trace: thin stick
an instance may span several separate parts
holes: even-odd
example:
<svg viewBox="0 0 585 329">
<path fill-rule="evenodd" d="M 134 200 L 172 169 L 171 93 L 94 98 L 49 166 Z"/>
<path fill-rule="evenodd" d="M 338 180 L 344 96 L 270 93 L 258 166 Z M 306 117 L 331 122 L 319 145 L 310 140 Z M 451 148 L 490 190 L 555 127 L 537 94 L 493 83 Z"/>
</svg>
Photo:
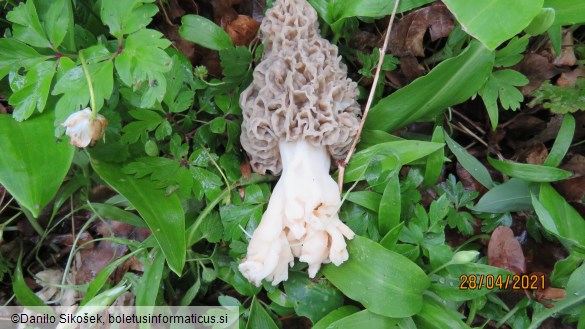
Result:
<svg viewBox="0 0 585 329">
<path fill-rule="evenodd" d="M 373 99 L 378 82 L 388 43 L 392 27 L 400 0 L 396 0 L 394 6 L 385 36 L 383 47 L 379 50 L 380 54 L 373 82 L 373 86 L 370 92 L 356 136 L 344 161 L 338 163 L 338 169 L 339 173 L 338 178 L 338 185 L 341 193 L 343 182 L 345 169 L 351 158 L 359 141 L 367 115 L 372 104 Z"/>
</svg>

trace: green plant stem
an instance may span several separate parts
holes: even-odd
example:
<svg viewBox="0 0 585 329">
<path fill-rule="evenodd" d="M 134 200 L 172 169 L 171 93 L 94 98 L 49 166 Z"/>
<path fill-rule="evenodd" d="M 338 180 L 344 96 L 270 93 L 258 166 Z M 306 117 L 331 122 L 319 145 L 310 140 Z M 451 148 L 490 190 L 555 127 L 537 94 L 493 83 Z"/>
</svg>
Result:
<svg viewBox="0 0 585 329">
<path fill-rule="evenodd" d="M 70 49 L 70 50 L 74 51 L 78 49 L 76 49 L 75 40 L 75 25 L 74 20 L 73 5 L 73 1 L 75 0 L 71 0 L 69 1 L 65 1 L 69 18 L 68 35 L 68 41 Z"/>
<path fill-rule="evenodd" d="M 496 328 L 499 328 L 510 318 L 519 310 L 519 306 L 517 305 L 512 309 L 501 319 L 496 323 Z"/>
<path fill-rule="evenodd" d="M 97 114 L 97 111 L 93 86 L 90 74 L 84 57 L 82 51 L 79 52 L 79 57 L 88 85 L 90 96 L 90 102 L 92 114 L 92 119 L 96 119 L 95 118 Z"/>
<path fill-rule="evenodd" d="M 194 236 L 198 228 L 202 223 L 204 218 L 206 218 L 209 214 L 219 203 L 219 202 L 225 198 L 226 194 L 230 193 L 230 192 L 233 187 L 228 185 L 222 192 L 220 195 L 219 195 L 204 208 L 191 226 L 186 230 L 187 241 L 187 248 L 199 241 L 194 239 Z"/>
<path fill-rule="evenodd" d="M 15 219 L 19 217 L 22 213 L 23 212 L 19 212 L 17 213 L 6 221 L 6 222 L 0 224 L 0 235 L 2 230 L 6 230 L 6 226 L 7 226 Z"/>
<path fill-rule="evenodd" d="M 470 309 L 467 319 L 466 324 L 470 327 L 476 315 L 477 308 L 477 304 L 476 300 L 472 300 L 471 302 Z"/>
<path fill-rule="evenodd" d="M 64 267 L 63 275 L 61 281 L 61 286 L 65 286 L 67 278 L 69 274 L 69 271 L 73 262 L 73 257 L 74 257 L 79 240 L 82 235 L 94 221 L 97 216 L 91 216 L 85 223 L 79 231 L 75 238 L 75 239 L 71 247 L 71 250 L 68 256 L 65 268 Z M 59 302 L 63 296 L 64 291 L 61 289 L 57 299 Z"/>
</svg>

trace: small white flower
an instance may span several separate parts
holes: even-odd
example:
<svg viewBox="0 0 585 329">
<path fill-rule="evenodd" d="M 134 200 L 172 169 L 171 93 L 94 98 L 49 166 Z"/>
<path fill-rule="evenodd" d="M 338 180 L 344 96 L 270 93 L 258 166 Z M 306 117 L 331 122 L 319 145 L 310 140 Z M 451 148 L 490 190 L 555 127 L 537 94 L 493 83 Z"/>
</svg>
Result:
<svg viewBox="0 0 585 329">
<path fill-rule="evenodd" d="M 70 144 L 79 147 L 86 147 L 92 143 L 100 139 L 103 135 L 108 123 L 107 119 L 101 115 L 97 114 L 95 118 L 92 118 L 92 112 L 89 107 L 71 114 L 62 125 L 62 126 L 66 127 L 66 133 L 70 138 Z"/>
</svg>

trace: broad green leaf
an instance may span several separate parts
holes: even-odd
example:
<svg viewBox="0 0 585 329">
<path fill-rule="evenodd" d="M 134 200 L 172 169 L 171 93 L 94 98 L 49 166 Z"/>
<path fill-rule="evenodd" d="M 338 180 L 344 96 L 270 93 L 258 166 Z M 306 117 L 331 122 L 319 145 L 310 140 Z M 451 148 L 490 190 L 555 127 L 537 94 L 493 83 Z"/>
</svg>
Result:
<svg viewBox="0 0 585 329">
<path fill-rule="evenodd" d="M 169 40 L 165 39 L 162 33 L 158 31 L 150 29 L 141 29 L 136 32 L 129 35 L 126 40 L 122 52 L 116 57 L 115 62 L 116 70 L 120 78 L 127 86 L 131 86 L 134 91 L 141 90 L 142 92 L 140 103 L 140 107 L 145 108 L 149 108 L 153 106 L 156 101 L 162 102 L 166 91 L 166 79 L 163 73 L 168 72 L 172 66 L 172 58 L 163 50 L 172 44 Z"/>
<path fill-rule="evenodd" d="M 141 218 L 133 213 L 119 208 L 115 206 L 109 204 L 95 203 L 91 203 L 90 206 L 86 207 L 87 210 L 96 211 L 94 212 L 102 217 L 110 219 L 110 220 L 122 222 L 133 226 L 140 227 L 148 227 Z"/>
<path fill-rule="evenodd" d="M 319 320 L 311 329 L 327 329 L 333 323 L 341 319 L 346 317 L 359 311 L 358 307 L 351 305 L 345 305 L 331 312 Z"/>
<path fill-rule="evenodd" d="M 529 183 L 519 179 L 513 178 L 503 183 L 492 188 L 486 193 L 482 197 L 472 209 L 473 210 L 479 212 L 499 213 L 514 212 L 533 209 L 531 200 Z"/>
<path fill-rule="evenodd" d="M 394 7 L 395 1 L 391 0 L 386 2 L 375 0 L 363 0 L 359 1 L 341 0 L 308 0 L 308 1 L 318 13 L 320 17 L 328 23 L 331 24 L 345 17 L 352 17 L 356 16 L 369 17 L 379 17 L 389 15 Z M 405 12 L 412 9 L 417 8 L 433 1 L 434 0 L 404 0 L 399 3 L 397 11 L 399 13 Z"/>
<path fill-rule="evenodd" d="M 126 0 L 122 1 L 116 0 L 102 0 L 100 10 L 101 19 L 104 24 L 109 26 L 110 30 L 110 34 L 120 39 L 123 35 L 133 33 L 147 26 L 152 21 L 152 17 L 159 11 L 155 4 L 149 4 L 155 1 L 153 0 Z"/>
<path fill-rule="evenodd" d="M 539 200 L 550 216 L 550 218 L 554 223 L 554 227 L 550 226 L 551 231 L 561 237 L 570 240 L 575 241 L 581 246 L 585 246 L 585 221 L 575 209 L 549 184 L 541 184 L 540 191 Z M 540 219 L 541 213 L 537 212 Z"/>
<path fill-rule="evenodd" d="M 267 296 L 271 301 L 280 306 L 286 308 L 293 308 L 295 305 L 292 299 L 287 296 L 283 291 L 279 289 L 275 289 L 275 290 L 271 292 L 267 292 Z"/>
<path fill-rule="evenodd" d="M 53 1 L 36 1 L 37 9 L 37 14 L 38 12 L 40 22 L 51 44 L 53 49 L 57 49 L 63 41 L 67 33 L 70 22 L 70 19 L 67 2 L 70 0 L 55 0 Z"/>
<path fill-rule="evenodd" d="M 484 264 L 469 263 L 463 264 L 451 265 L 447 267 L 447 273 L 442 276 L 435 276 L 431 278 L 431 286 L 430 290 L 434 292 L 442 298 L 446 300 L 455 301 L 464 301 L 469 300 L 494 292 L 500 291 L 496 278 L 500 277 L 505 279 L 500 284 L 505 285 L 506 278 L 512 274 L 501 268 L 496 267 Z M 473 275 L 476 278 L 483 278 L 482 288 L 476 287 L 473 289 L 469 288 L 469 283 L 462 280 L 462 276 L 469 277 Z M 487 279 L 489 276 L 492 280 Z"/>
<path fill-rule="evenodd" d="M 31 290 L 25 281 L 23 276 L 22 267 L 22 249 L 21 253 L 18 259 L 13 276 L 12 281 L 12 289 L 16 298 L 21 305 L 28 306 L 33 306 L 40 307 L 42 311 L 48 314 L 52 314 L 53 313 L 49 307 Z"/>
<path fill-rule="evenodd" d="M 424 305 L 420 313 L 413 317 L 416 324 L 417 328 L 434 329 L 456 328 L 457 329 L 470 329 L 470 327 L 462 321 L 463 315 L 447 306 L 439 304 L 436 300 L 426 297 L 424 303 Z"/>
<path fill-rule="evenodd" d="M 378 144 L 356 153 L 352 158 L 345 172 L 345 181 L 350 182 L 362 179 L 365 172 L 375 157 L 379 157 L 385 165 L 390 166 L 396 163 L 397 156 L 401 165 L 405 165 L 428 155 L 436 151 L 445 145 L 440 143 L 417 141 L 397 141 Z M 386 170 L 394 169 L 387 167 Z"/>
<path fill-rule="evenodd" d="M 555 16 L 554 25 L 560 26 L 563 25 L 569 25 L 580 24 L 585 23 L 585 2 L 580 0 L 544 0 L 544 6 L 553 8 L 555 11 Z"/>
<path fill-rule="evenodd" d="M 145 270 L 136 288 L 136 297 L 135 306 L 152 306 L 157 305 L 156 300 L 163 275 L 165 254 L 158 248 L 153 248 L 146 259 L 144 266 Z"/>
<path fill-rule="evenodd" d="M 309 2 L 315 9 L 321 17 L 325 21 L 332 26 L 333 31 L 337 33 L 341 32 L 345 18 L 354 17 L 368 17 L 377 18 L 390 15 L 395 5 L 395 0 L 384 1 L 376 0 L 335 0 L 331 1 L 323 0 L 310 0 Z M 402 13 L 429 3 L 434 0 L 404 0 L 399 3 L 396 13 Z"/>
<path fill-rule="evenodd" d="M 89 104 L 90 94 L 87 80 L 81 65 L 73 67 L 65 72 L 63 76 L 59 78 L 52 91 L 52 95 L 58 95 L 63 94 L 57 103 L 56 108 L 58 118 L 65 118 L 70 114 Z M 112 61 L 104 61 L 97 63 L 87 65 L 88 71 L 91 78 L 92 82 L 97 110 L 101 109 L 105 101 L 111 97 L 113 90 L 113 65 Z"/>
<path fill-rule="evenodd" d="M 374 212 L 378 212 L 381 200 L 381 195 L 375 192 L 367 191 L 357 191 L 355 192 L 350 192 L 347 196 L 347 200 L 363 207 Z"/>
<path fill-rule="evenodd" d="M 324 276 L 348 297 L 361 303 L 370 311 L 377 314 L 392 317 L 406 317 L 418 313 L 422 307 L 423 301 L 422 293 L 428 288 L 430 282 L 423 270 L 414 263 L 403 256 L 391 251 L 368 239 L 357 235 L 353 240 L 348 242 L 349 259 L 338 267 L 332 264 L 325 265 L 322 270 Z"/>
<path fill-rule="evenodd" d="M 246 227 L 250 221 L 255 222 L 259 222 L 262 216 L 263 210 L 263 204 L 249 205 L 236 205 L 232 204 L 225 206 L 221 206 L 220 209 L 221 220 L 224 227 L 224 234 L 223 239 L 227 241 L 239 239 L 243 233 L 240 227 Z"/>
<path fill-rule="evenodd" d="M 546 319 L 580 305 L 582 306 L 585 301 L 585 285 L 582 283 L 585 282 L 585 263 L 576 270 L 573 273 L 570 277 L 566 287 L 567 295 L 564 299 L 554 303 L 553 308 L 540 308 L 533 314 L 532 321 L 528 329 L 535 329 L 540 328 L 540 324 Z"/>
<path fill-rule="evenodd" d="M 216 117 L 210 121 L 210 128 L 213 133 L 217 134 L 221 134 L 225 131 L 226 125 L 226 120 L 222 117 Z"/>
<path fill-rule="evenodd" d="M 544 163 L 545 166 L 555 167 L 559 165 L 564 157 L 571 144 L 575 130 L 576 125 L 575 120 L 573 116 L 569 114 L 565 114 L 564 118 L 554 143 L 552 148 Z"/>
<path fill-rule="evenodd" d="M 529 82 L 526 76 L 516 71 L 510 69 L 506 69 L 493 72 L 484 86 L 479 92 L 485 105 L 494 131 L 496 129 L 498 122 L 498 114 L 499 110 L 497 105 L 498 99 L 503 109 L 510 110 L 516 110 L 520 108 L 520 104 L 524 98 L 521 92 L 516 87 L 525 85 Z"/>
<path fill-rule="evenodd" d="M 85 305 L 88 301 L 95 297 L 102 288 L 103 288 L 111 274 L 122 264 L 131 257 L 136 255 L 138 253 L 143 251 L 143 249 L 138 249 L 138 250 L 123 256 L 110 263 L 101 269 L 92 281 L 90 282 L 85 295 L 83 299 L 80 303 L 81 306 Z"/>
<path fill-rule="evenodd" d="M 38 63 L 50 58 L 52 56 L 47 56 L 41 55 L 31 47 L 17 40 L 10 38 L 0 38 L 0 79 L 4 78 L 9 72 L 17 69 L 23 67 L 27 68 L 32 67 Z"/>
<path fill-rule="evenodd" d="M 477 42 L 473 42 L 458 56 L 444 61 L 426 75 L 417 79 L 407 86 L 398 90 L 389 96 L 381 100 L 371 109 L 365 124 L 365 129 L 372 130 L 392 131 L 416 121 L 431 118 L 439 114 L 448 107 L 465 101 L 475 94 L 485 83 L 492 70 L 494 59 L 494 53 L 488 50 Z"/>
<path fill-rule="evenodd" d="M 209 242 L 214 243 L 218 243 L 222 239 L 224 232 L 224 227 L 217 212 L 213 212 L 206 216 L 202 221 L 195 232 L 191 237 L 190 241 L 198 241 L 204 238 Z"/>
<path fill-rule="evenodd" d="M 222 71 L 224 78 L 224 82 L 228 83 L 228 85 L 236 85 L 244 82 L 251 76 L 252 68 L 251 70 L 252 55 L 250 51 L 247 47 L 237 46 L 239 47 L 232 47 L 220 50 L 220 56 Z"/>
<path fill-rule="evenodd" d="M 25 2 L 21 2 L 18 7 L 14 8 L 13 10 L 6 14 L 6 19 L 13 23 L 13 34 L 16 39 L 35 47 L 46 48 L 51 48 L 51 44 L 47 38 L 44 30 L 40 22 L 34 2 L 35 1 L 29 0 Z"/>
<path fill-rule="evenodd" d="M 255 295 L 250 308 L 250 313 L 246 327 L 246 329 L 255 329 L 259 328 L 266 329 L 278 329 L 278 327 L 274 321 L 267 312 L 257 300 Z"/>
<path fill-rule="evenodd" d="M 73 158 L 74 148 L 63 141 L 58 143 L 54 136 L 53 113 L 47 113 L 22 122 L 16 122 L 8 115 L 0 115 L 0 144 L 2 148 L 0 155 L 0 182 L 21 205 L 29 210 L 36 218 L 55 195 L 67 173 Z"/>
<path fill-rule="evenodd" d="M 357 328 L 378 329 L 389 329 L 396 328 L 396 325 L 400 319 L 392 318 L 376 314 L 366 309 L 360 312 L 354 313 L 339 320 L 329 325 L 326 329 L 353 329 Z"/>
<path fill-rule="evenodd" d="M 294 306 L 295 312 L 300 316 L 305 316 L 310 319 L 312 323 L 316 323 L 328 313 L 342 306 L 344 297 L 340 292 L 327 281 L 320 281 L 314 282 L 308 278 L 307 274 L 298 272 L 290 271 L 288 279 L 284 284 L 285 292 L 292 301 Z"/>
<path fill-rule="evenodd" d="M 24 84 L 21 89 L 16 90 L 9 99 L 9 103 L 14 106 L 13 116 L 15 120 L 20 121 L 26 120 L 33 114 L 35 109 L 42 113 L 46 104 L 53 77 L 55 73 L 56 66 L 54 61 L 46 61 L 37 64 L 28 71 L 26 75 Z"/>
<path fill-rule="evenodd" d="M 507 45 L 501 49 L 496 51 L 494 67 L 507 67 L 512 66 L 516 64 L 521 61 L 524 57 L 523 53 L 524 53 L 528 45 L 530 36 L 526 35 L 522 37 L 515 37 L 508 41 Z"/>
<path fill-rule="evenodd" d="M 163 123 L 164 119 L 158 112 L 150 110 L 142 109 L 128 111 L 130 115 L 137 120 L 131 122 L 123 127 L 122 130 L 124 134 L 121 139 L 122 142 L 127 143 L 135 143 L 142 136 L 146 139 L 146 133 L 153 131 Z"/>
<path fill-rule="evenodd" d="M 400 184 L 398 174 L 398 170 L 393 170 L 387 180 L 388 180 L 386 185 L 379 205 L 378 218 L 379 231 L 382 236 L 386 235 L 389 231 L 400 223 L 401 209 L 401 203 Z"/>
<path fill-rule="evenodd" d="M 402 222 L 396 226 L 389 231 L 380 241 L 380 245 L 384 247 L 389 250 L 394 250 L 395 247 L 405 222 Z M 418 246 L 413 246 L 416 247 L 418 250 Z"/>
<path fill-rule="evenodd" d="M 551 27 L 555 20 L 555 10 L 552 8 L 542 8 L 540 12 L 531 22 L 524 30 L 527 34 L 534 36 L 539 35 L 544 33 Z"/>
<path fill-rule="evenodd" d="M 455 156 L 461 165 L 480 183 L 484 186 L 491 189 L 494 185 L 490 174 L 486 167 L 476 158 L 470 154 L 459 144 L 452 139 L 445 133 L 445 139 L 448 146 L 451 151 Z"/>
<path fill-rule="evenodd" d="M 441 148 L 428 156 L 426 161 L 424 179 L 422 184 L 426 187 L 430 187 L 435 185 L 438 180 L 443 169 L 443 164 L 445 160 L 444 155 L 444 148 Z M 437 143 L 445 143 L 445 132 L 441 126 L 437 126 L 433 132 L 431 141 Z"/>
<path fill-rule="evenodd" d="M 92 167 L 106 182 L 127 199 L 143 218 L 153 233 L 165 256 L 170 269 L 180 276 L 184 266 L 186 254 L 185 233 L 185 222 L 184 211 L 179 198 L 176 194 L 166 195 L 164 191 L 158 188 L 157 184 L 148 178 L 137 178 L 123 173 L 120 165 L 102 162 L 92 159 Z"/>
<path fill-rule="evenodd" d="M 86 303 L 87 304 L 76 309 L 75 317 L 82 316 L 80 317 L 96 314 L 106 309 L 121 295 L 128 290 L 129 286 L 124 284 L 120 284 L 113 288 L 107 290 L 101 293 Z M 68 329 L 75 328 L 78 326 L 73 322 L 67 322 L 60 325 L 60 329 Z"/>
<path fill-rule="evenodd" d="M 512 2 L 505 0 L 484 0 L 478 1 L 456 0 L 445 0 L 444 2 L 462 26 L 464 31 L 481 41 L 488 49 L 493 50 L 505 41 L 511 38 L 528 26 L 533 19 L 540 11 L 543 5 L 543 0 L 519 0 Z"/>
<path fill-rule="evenodd" d="M 571 274 L 583 263 L 583 259 L 579 255 L 573 254 L 567 257 L 567 258 L 559 260 L 555 263 L 554 268 L 550 275 L 550 280 L 553 287 L 565 287 Z"/>
<path fill-rule="evenodd" d="M 509 176 L 531 182 L 552 182 L 562 180 L 570 177 L 572 173 L 565 170 L 553 167 L 538 165 L 511 162 L 498 160 L 488 157 L 488 162 L 497 170 Z"/>
<path fill-rule="evenodd" d="M 185 39 L 198 44 L 204 47 L 215 50 L 220 50 L 233 47 L 234 46 L 232 41 L 228 34 L 220 27 L 211 21 L 201 16 L 195 15 L 186 15 L 182 17 L 182 23 L 179 32 L 180 36 Z"/>
<path fill-rule="evenodd" d="M 378 130 L 364 130 L 360 137 L 360 141 L 358 144 L 358 150 L 364 149 L 373 146 L 377 144 L 394 141 L 400 141 L 404 140 L 404 139 L 384 131 Z"/>
<path fill-rule="evenodd" d="M 352 0 L 336 0 L 329 2 L 328 10 L 334 22 L 344 18 L 360 16 L 363 17 L 382 17 L 388 15 L 392 12 L 396 0 L 390 1 L 368 0 L 360 0 L 356 1 Z"/>
</svg>

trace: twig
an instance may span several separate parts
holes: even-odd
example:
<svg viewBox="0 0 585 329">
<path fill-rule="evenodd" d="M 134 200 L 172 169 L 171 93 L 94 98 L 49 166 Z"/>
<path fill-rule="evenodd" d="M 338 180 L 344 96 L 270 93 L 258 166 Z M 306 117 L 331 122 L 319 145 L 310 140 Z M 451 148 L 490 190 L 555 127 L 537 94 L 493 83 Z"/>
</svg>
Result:
<svg viewBox="0 0 585 329">
<path fill-rule="evenodd" d="M 468 123 L 471 125 L 482 134 L 485 135 L 485 131 L 466 116 L 454 109 L 451 109 L 453 113 L 457 115 L 463 119 Z"/>
<path fill-rule="evenodd" d="M 378 82 L 388 43 L 392 27 L 400 0 L 396 0 L 394 6 L 385 36 L 383 47 L 379 50 L 380 54 L 373 82 L 373 86 L 370 92 L 357 133 L 353 142 L 345 159 L 338 163 L 338 185 L 341 192 L 342 190 L 345 168 L 349 162 L 359 141 L 367 115 L 372 104 L 373 99 Z"/>
<path fill-rule="evenodd" d="M 488 144 L 474 133 L 465 126 L 460 123 L 458 123 L 453 125 L 454 128 L 461 131 L 466 134 L 472 137 L 482 144 L 486 147 L 489 148 Z"/>
<path fill-rule="evenodd" d="M 165 18 L 166 23 L 170 26 L 176 26 L 170 19 L 166 10 L 164 6 L 164 3 L 160 0 L 158 2 L 158 3 L 161 8 L 161 9 L 163 13 L 163 17 Z"/>
</svg>

